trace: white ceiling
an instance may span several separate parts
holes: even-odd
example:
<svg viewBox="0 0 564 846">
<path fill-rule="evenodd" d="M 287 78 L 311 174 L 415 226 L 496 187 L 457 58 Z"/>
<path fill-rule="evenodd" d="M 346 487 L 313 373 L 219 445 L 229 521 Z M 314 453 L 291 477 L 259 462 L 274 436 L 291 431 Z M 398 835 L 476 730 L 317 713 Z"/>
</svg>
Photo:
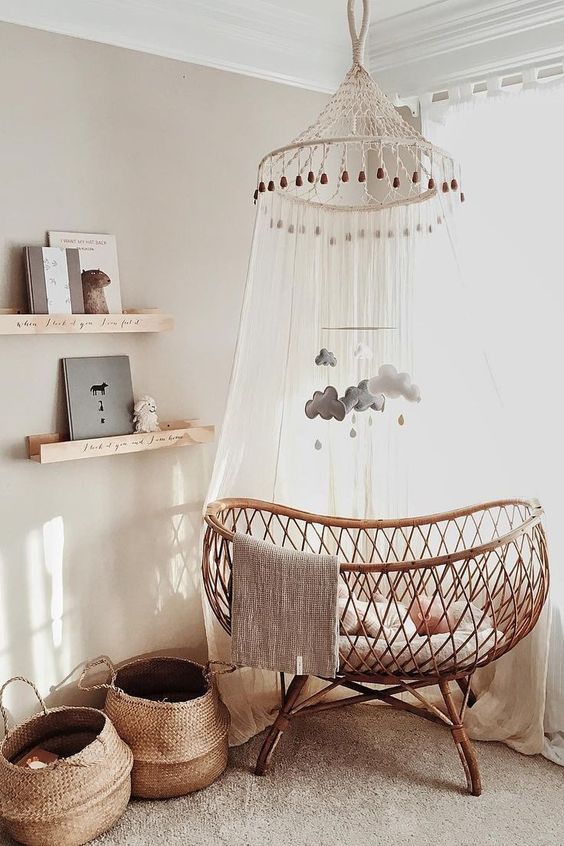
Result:
<svg viewBox="0 0 564 846">
<path fill-rule="evenodd" d="M 16 23 L 324 91 L 332 91 L 350 65 L 350 44 L 346 19 L 346 0 L 0 0 L 0 20 Z M 388 91 L 408 96 L 527 66 L 560 62 L 564 54 L 564 0 L 372 0 L 372 20 L 366 62 Z"/>
</svg>

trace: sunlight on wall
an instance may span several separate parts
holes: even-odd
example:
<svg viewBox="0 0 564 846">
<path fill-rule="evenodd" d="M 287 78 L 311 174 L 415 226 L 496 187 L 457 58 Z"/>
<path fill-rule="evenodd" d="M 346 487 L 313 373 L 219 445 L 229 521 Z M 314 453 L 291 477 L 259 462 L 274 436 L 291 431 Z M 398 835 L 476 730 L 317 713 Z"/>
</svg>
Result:
<svg viewBox="0 0 564 846">
<path fill-rule="evenodd" d="M 184 511 L 179 508 L 185 504 L 186 500 L 184 475 L 180 464 L 177 460 L 173 467 L 173 489 L 172 504 L 178 509 L 178 513 L 172 513 L 171 518 L 172 530 L 173 534 L 172 541 L 172 551 L 169 570 L 171 584 L 175 593 L 180 593 L 186 597 L 189 586 L 186 582 L 186 568 L 187 542 L 185 528 L 186 517 Z"/>
<path fill-rule="evenodd" d="M 177 459 L 173 467 L 172 501 L 172 506 L 179 506 L 184 504 L 185 500 L 185 482 L 182 467 Z"/>
<path fill-rule="evenodd" d="M 28 638 L 31 655 L 32 679 L 38 686 L 40 690 L 48 687 L 52 674 L 51 654 L 52 650 L 45 647 L 45 630 L 49 616 L 47 605 L 47 595 L 45 580 L 44 556 L 39 533 L 33 530 L 26 539 L 26 564 L 29 619 L 22 621 L 24 635 Z"/>
<path fill-rule="evenodd" d="M 48 687 L 60 669 L 61 657 L 60 652 L 63 636 L 64 601 L 63 596 L 63 570 L 64 526 L 62 517 L 58 516 L 45 523 L 41 534 L 37 531 L 30 532 L 26 541 L 26 566 L 29 615 L 29 619 L 22 621 L 22 636 L 28 640 L 31 653 L 33 670 L 33 679 L 41 689 Z"/>
<path fill-rule="evenodd" d="M 53 648 L 58 649 L 62 643 L 64 602 L 63 597 L 63 562 L 64 540 L 64 527 L 63 518 L 59 516 L 45 523 L 43 527 L 43 537 L 45 568 L 51 577 L 51 597 L 50 612 Z"/>
</svg>

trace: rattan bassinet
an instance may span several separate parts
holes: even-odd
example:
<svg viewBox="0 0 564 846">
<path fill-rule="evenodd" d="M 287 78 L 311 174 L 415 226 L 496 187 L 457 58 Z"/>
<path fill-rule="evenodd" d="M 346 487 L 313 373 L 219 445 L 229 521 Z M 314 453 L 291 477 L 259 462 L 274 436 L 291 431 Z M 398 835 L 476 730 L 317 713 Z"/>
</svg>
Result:
<svg viewBox="0 0 564 846">
<path fill-rule="evenodd" d="M 346 597 L 341 616 L 340 671 L 336 679 L 327 680 L 323 690 L 300 701 L 307 676 L 295 675 L 286 693 L 282 678 L 283 704 L 265 741 L 256 766 L 257 774 L 263 774 L 278 740 L 293 718 L 312 712 L 375 699 L 449 726 L 465 770 L 469 791 L 478 796 L 482 788 L 475 754 L 464 727 L 465 710 L 473 701 L 471 682 L 474 671 L 507 653 L 535 627 L 548 593 L 548 562 L 541 507 L 536 501 L 512 500 L 496 501 L 433 516 L 395 520 L 360 520 L 318 516 L 275 504 L 247 499 L 226 499 L 208 505 L 203 555 L 203 576 L 207 599 L 226 633 L 232 631 L 230 614 L 232 541 L 235 532 L 245 533 L 278 545 L 308 552 L 336 554 L 340 558 L 341 588 Z M 420 628 L 414 633 L 412 619 L 425 618 L 421 596 L 434 606 L 438 622 L 433 632 Z M 444 701 L 444 709 L 437 708 L 424 694 L 424 688 L 438 684 Z M 345 700 L 327 700 L 325 695 L 338 686 L 354 692 Z M 455 682 L 463 693 L 456 697 L 450 683 Z M 397 696 L 406 692 L 413 694 L 407 702 Z M 350 626 L 350 615 L 356 615 L 356 626 Z M 366 684 L 384 685 L 377 691 Z M 388 623 L 392 613 L 394 625 Z"/>
</svg>

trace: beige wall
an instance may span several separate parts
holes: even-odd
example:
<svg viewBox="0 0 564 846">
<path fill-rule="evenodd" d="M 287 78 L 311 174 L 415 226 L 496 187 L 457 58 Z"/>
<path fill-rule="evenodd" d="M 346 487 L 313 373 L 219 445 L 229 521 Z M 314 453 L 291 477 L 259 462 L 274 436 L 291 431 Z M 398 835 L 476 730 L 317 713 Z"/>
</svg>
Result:
<svg viewBox="0 0 564 846">
<path fill-rule="evenodd" d="M 54 431 L 65 425 L 59 360 L 65 356 L 129 354 L 135 391 L 156 396 L 163 420 L 185 416 L 221 424 L 236 337 L 254 214 L 252 199 L 256 164 L 263 152 L 287 140 L 308 123 L 325 99 L 321 95 L 151 56 L 0 23 L 0 308 L 24 305 L 21 246 L 44 243 L 47 228 L 116 234 L 118 242 L 124 308 L 157 306 L 176 315 L 176 330 L 163 336 L 85 336 L 1 337 L 0 500 L 0 681 L 13 674 L 29 675 L 45 693 L 84 659 L 104 652 L 118 659 L 146 650 L 185 646 L 197 659 L 205 656 L 205 643 L 198 587 L 200 513 L 213 458 L 212 446 L 39 466 L 25 460 L 24 435 Z"/>
</svg>

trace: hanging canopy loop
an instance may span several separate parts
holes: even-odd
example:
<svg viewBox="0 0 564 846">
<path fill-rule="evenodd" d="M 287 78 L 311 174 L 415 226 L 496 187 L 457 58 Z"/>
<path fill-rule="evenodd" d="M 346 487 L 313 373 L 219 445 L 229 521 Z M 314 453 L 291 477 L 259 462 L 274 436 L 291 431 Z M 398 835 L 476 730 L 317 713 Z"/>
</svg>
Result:
<svg viewBox="0 0 564 846">
<path fill-rule="evenodd" d="M 363 65 L 366 40 L 368 32 L 370 20 L 370 0 L 362 0 L 363 4 L 363 16 L 360 31 L 358 31 L 356 27 L 355 6 L 356 0 L 348 0 L 348 20 L 353 49 L 353 61 L 354 65 Z"/>
<path fill-rule="evenodd" d="M 256 203 L 277 193 L 326 208 L 382 210 L 433 199 L 439 195 L 442 215 L 446 203 L 450 207 L 455 196 L 464 201 L 459 167 L 449 154 L 428 141 L 411 121 L 406 120 L 363 64 L 370 21 L 371 0 L 340 0 L 346 6 L 353 53 L 353 63 L 341 84 L 312 124 L 290 142 L 271 151 L 260 160 L 253 196 Z M 363 11 L 361 25 L 357 26 L 361 2 Z"/>
</svg>

